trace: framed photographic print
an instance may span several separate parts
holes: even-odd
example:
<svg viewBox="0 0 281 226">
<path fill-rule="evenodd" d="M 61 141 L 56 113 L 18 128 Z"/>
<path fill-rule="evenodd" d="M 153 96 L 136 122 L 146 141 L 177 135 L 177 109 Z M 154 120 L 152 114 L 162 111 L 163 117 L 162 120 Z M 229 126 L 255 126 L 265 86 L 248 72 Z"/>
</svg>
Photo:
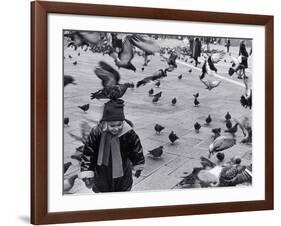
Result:
<svg viewBox="0 0 281 226">
<path fill-rule="evenodd" d="M 35 1 L 31 3 L 31 185 L 31 224 L 43 224 L 154 217 L 273 209 L 273 16 L 223 13 L 166 9 Z"/>
</svg>

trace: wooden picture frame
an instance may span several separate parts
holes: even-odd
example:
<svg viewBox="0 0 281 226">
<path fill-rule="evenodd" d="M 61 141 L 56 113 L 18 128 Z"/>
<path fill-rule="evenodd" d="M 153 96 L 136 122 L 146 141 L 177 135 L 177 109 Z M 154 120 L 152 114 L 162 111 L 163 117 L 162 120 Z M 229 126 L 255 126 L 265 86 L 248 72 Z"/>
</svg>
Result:
<svg viewBox="0 0 281 226">
<path fill-rule="evenodd" d="M 125 219 L 188 215 L 197 214 L 220 213 L 243 211 L 272 210 L 274 197 L 273 192 L 273 142 L 274 136 L 273 121 L 273 101 L 274 86 L 273 77 L 273 28 L 274 20 L 273 16 L 240 14 L 210 12 L 168 9 L 149 8 L 100 5 L 56 2 L 36 1 L 31 3 L 31 224 L 45 224 L 78 222 Z M 130 208 L 98 210 L 60 212 L 48 212 L 48 106 L 48 60 L 47 51 L 48 47 L 47 43 L 48 35 L 48 14 L 54 13 L 79 15 L 132 18 L 159 19 L 163 20 L 186 21 L 218 23 L 249 25 L 260 25 L 265 27 L 265 84 L 265 145 L 264 149 L 265 153 L 265 200 L 234 202 L 214 203 L 150 207 Z"/>
</svg>

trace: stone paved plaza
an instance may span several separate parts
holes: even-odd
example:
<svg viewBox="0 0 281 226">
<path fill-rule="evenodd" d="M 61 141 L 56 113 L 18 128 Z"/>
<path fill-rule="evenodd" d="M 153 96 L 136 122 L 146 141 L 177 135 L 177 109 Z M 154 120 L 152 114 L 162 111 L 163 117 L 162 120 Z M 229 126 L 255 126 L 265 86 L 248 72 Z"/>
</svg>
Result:
<svg viewBox="0 0 281 226">
<path fill-rule="evenodd" d="M 194 63 L 190 63 L 191 59 L 186 62 L 178 59 L 178 68 L 168 74 L 168 76 L 161 80 L 161 84 L 158 89 L 153 82 L 138 88 L 129 89 L 124 96 L 126 118 L 134 122 L 134 129 L 141 139 L 145 157 L 145 167 L 140 177 L 134 179 L 133 191 L 148 190 L 173 189 L 182 180 L 182 176 L 186 173 L 190 173 L 194 167 L 200 166 L 200 156 L 208 157 L 208 147 L 213 140 L 211 130 L 216 127 L 221 127 L 222 131 L 226 129 L 224 116 L 228 111 L 235 118 L 239 120 L 246 116 L 251 119 L 251 110 L 243 108 L 240 104 L 240 96 L 244 93 L 243 80 L 238 80 L 236 75 L 228 76 L 228 70 L 231 65 L 231 57 L 227 54 L 224 59 L 216 65 L 218 69 L 218 76 L 207 75 L 207 79 L 222 80 L 221 85 L 211 91 L 207 90 L 199 80 L 202 64 L 195 68 Z M 90 100 L 90 93 L 96 91 L 101 88 L 101 83 L 93 71 L 101 59 L 114 66 L 113 59 L 109 56 L 79 49 L 75 51 L 71 48 L 66 48 L 64 55 L 64 75 L 73 75 L 78 85 L 67 85 L 64 90 L 64 117 L 69 117 L 70 121 L 69 126 L 64 126 L 64 162 L 72 161 L 72 165 L 65 175 L 66 178 L 79 172 L 79 162 L 70 158 L 81 143 L 70 136 L 69 132 L 80 136 L 80 124 L 85 121 L 92 126 L 96 125 L 102 115 L 104 100 Z M 136 82 L 158 70 L 166 68 L 168 64 L 160 59 L 159 55 L 154 55 L 146 68 L 142 71 L 143 58 L 136 55 L 132 62 L 137 68 L 136 72 L 120 69 L 121 82 Z M 242 158 L 242 164 L 250 164 L 252 160 L 252 149 L 251 145 L 239 144 L 244 137 L 240 129 L 236 134 L 237 144 L 224 152 L 225 156 L 224 162 L 237 155 Z M 93 192 L 86 188 L 81 179 L 77 179 L 70 193 L 89 193 Z M 156 159 L 149 157 L 148 151 L 161 145 L 165 146 L 162 158 Z M 148 92 L 152 87 L 156 93 L 162 90 L 162 96 L 158 102 L 154 104 Z M 180 137 L 173 145 L 169 142 L 168 135 L 172 130 Z M 200 93 L 199 99 L 200 107 L 194 107 L 192 95 L 198 92 Z M 159 135 L 155 133 L 153 126 L 157 123 L 166 127 Z M 90 103 L 90 110 L 86 114 L 76 106 Z M 202 126 L 199 133 L 195 133 L 193 125 L 198 121 Z M 252 57 L 249 57 L 249 67 L 246 72 L 251 79 Z M 238 47 L 231 47 L 231 56 L 238 56 Z M 213 120 L 209 126 L 205 125 L 205 118 L 210 114 Z M 211 49 L 226 49 L 222 45 L 211 45 Z M 172 106 L 171 101 L 174 97 L 178 98 L 176 105 Z M 218 164 L 214 154 L 210 159 Z M 183 75 L 182 80 L 178 79 L 179 74 Z M 73 65 L 73 61 L 77 61 L 77 66 Z M 189 69 L 193 70 L 189 73 Z"/>
</svg>

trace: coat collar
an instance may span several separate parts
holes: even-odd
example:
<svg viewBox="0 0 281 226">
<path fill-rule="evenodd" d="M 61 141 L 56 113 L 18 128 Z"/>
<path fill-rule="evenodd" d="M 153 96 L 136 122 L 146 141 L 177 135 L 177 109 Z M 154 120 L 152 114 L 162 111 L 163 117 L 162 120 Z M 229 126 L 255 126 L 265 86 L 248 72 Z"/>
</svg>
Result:
<svg viewBox="0 0 281 226">
<path fill-rule="evenodd" d="M 122 131 L 118 136 L 119 137 L 120 137 L 129 131 L 133 129 L 128 123 L 124 121 L 124 125 Z"/>
</svg>

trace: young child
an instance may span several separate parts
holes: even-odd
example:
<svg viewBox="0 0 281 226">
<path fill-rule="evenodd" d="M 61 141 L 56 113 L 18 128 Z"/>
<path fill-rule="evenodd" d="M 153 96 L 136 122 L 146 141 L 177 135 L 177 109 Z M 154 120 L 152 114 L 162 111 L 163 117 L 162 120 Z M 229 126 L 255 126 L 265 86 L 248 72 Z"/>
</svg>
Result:
<svg viewBox="0 0 281 226">
<path fill-rule="evenodd" d="M 81 165 L 81 176 L 87 187 L 92 188 L 94 192 L 107 192 L 130 191 L 133 183 L 132 170 L 136 172 L 135 176 L 139 176 L 145 161 L 142 146 L 139 137 L 128 123 L 124 115 L 124 104 L 123 100 L 120 99 L 116 100 L 111 100 L 104 105 L 104 110 L 102 118 L 98 126 L 93 128 L 90 133 L 84 147 Z"/>
<path fill-rule="evenodd" d="M 245 70 L 246 69 L 248 68 L 248 59 L 249 55 L 246 49 L 245 41 L 243 39 L 240 44 L 239 51 L 239 60 L 240 65 L 239 69 L 236 70 L 241 70 L 244 77 L 246 77 Z M 241 79 L 242 79 L 242 76 L 240 72 L 238 78 Z"/>
<path fill-rule="evenodd" d="M 245 94 L 243 95 L 241 95 L 240 102 L 243 107 L 251 109 L 252 107 L 252 90 L 249 86 L 248 82 L 248 78 L 246 78 L 244 77 L 245 90 Z"/>
</svg>

